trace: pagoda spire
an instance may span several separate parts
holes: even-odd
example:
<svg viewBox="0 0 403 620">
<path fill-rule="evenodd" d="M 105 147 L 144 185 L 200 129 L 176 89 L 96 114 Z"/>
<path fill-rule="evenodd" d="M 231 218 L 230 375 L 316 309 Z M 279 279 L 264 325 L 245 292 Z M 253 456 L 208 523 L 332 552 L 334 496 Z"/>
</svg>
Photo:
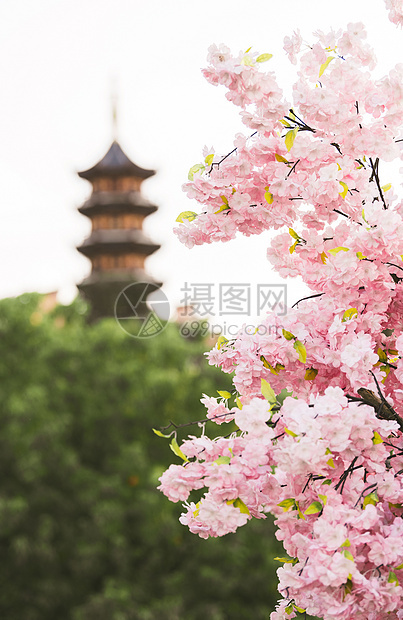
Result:
<svg viewBox="0 0 403 620">
<path fill-rule="evenodd" d="M 116 82 L 116 78 L 114 75 L 112 79 L 111 92 L 111 98 L 112 120 L 112 138 L 113 142 L 118 141 L 118 98 Z"/>
</svg>

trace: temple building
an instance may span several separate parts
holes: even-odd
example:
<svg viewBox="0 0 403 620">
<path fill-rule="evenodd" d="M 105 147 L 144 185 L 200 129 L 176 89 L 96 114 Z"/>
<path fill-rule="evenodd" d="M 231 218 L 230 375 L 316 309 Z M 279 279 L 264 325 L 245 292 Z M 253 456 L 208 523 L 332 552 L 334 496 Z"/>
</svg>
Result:
<svg viewBox="0 0 403 620">
<path fill-rule="evenodd" d="M 160 286 L 145 272 L 145 259 L 160 248 L 145 235 L 142 229 L 144 218 L 156 211 L 158 207 L 152 204 L 141 195 L 141 185 L 144 180 L 154 175 L 155 171 L 142 168 L 133 163 L 123 151 L 118 142 L 114 140 L 106 155 L 93 167 L 78 173 L 80 177 L 89 181 L 92 185 L 92 193 L 88 200 L 78 209 L 80 213 L 90 218 L 92 226 L 90 236 L 76 249 L 92 261 L 92 269 L 90 275 L 77 287 L 91 305 L 91 320 L 114 315 L 116 301 L 123 289 L 136 282 L 143 282 Z M 132 291 L 130 299 L 131 307 L 137 306 L 137 312 L 142 305 L 136 304 Z"/>
</svg>

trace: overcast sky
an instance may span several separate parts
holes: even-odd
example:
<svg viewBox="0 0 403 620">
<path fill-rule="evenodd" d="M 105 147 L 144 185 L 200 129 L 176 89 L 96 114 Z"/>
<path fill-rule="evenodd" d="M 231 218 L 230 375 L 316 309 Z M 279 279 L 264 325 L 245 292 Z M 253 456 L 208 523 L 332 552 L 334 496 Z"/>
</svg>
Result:
<svg viewBox="0 0 403 620">
<path fill-rule="evenodd" d="M 299 26 L 306 41 L 313 30 L 342 27 L 351 21 L 364 21 L 384 73 L 402 58 L 402 34 L 388 21 L 382 0 L 339 0 L 335 2 L 288 0 L 287 4 L 270 0 L 220 0 L 200 2 L 185 0 L 0 0 L 0 298 L 28 291 L 58 291 L 66 302 L 75 295 L 75 285 L 89 273 L 89 262 L 74 249 L 89 232 L 89 222 L 76 209 L 89 195 L 90 185 L 75 173 L 91 166 L 106 153 L 112 139 L 111 83 L 116 80 L 119 102 L 119 141 L 126 152 L 138 165 L 159 170 L 157 175 L 143 184 L 143 193 L 160 207 L 158 213 L 148 218 L 145 229 L 163 248 L 147 261 L 148 271 L 163 283 L 173 306 L 182 300 L 180 290 L 186 282 L 247 282 L 252 284 L 278 282 L 264 256 L 270 234 L 187 250 L 171 232 L 178 212 L 195 208 L 180 191 L 190 166 L 200 161 L 203 145 L 214 146 L 219 153 L 230 151 L 234 134 L 242 129 L 237 109 L 225 99 L 225 90 L 209 85 L 200 75 L 210 43 L 225 43 L 236 52 L 249 47 L 274 54 L 270 64 L 285 89 L 293 76 L 282 50 L 283 38 Z M 289 296 L 294 302 L 303 291 L 296 281 L 290 281 Z"/>
</svg>

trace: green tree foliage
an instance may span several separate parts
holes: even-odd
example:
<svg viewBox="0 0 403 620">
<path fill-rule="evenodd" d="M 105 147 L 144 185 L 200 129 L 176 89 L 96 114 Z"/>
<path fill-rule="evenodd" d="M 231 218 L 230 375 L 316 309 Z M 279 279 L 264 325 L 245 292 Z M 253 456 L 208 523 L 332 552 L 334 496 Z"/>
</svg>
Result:
<svg viewBox="0 0 403 620">
<path fill-rule="evenodd" d="M 112 319 L 87 326 L 80 301 L 45 314 L 38 294 L 0 302 L 0 617 L 8 620 L 189 620 L 264 619 L 273 608 L 277 596 L 274 557 L 284 553 L 272 543 L 272 523 L 268 520 L 256 522 L 235 537 L 202 541 L 178 523 L 181 506 L 172 504 L 156 490 L 158 477 L 173 459 L 167 440 L 155 437 L 150 428 L 163 426 L 173 419 L 178 423 L 204 417 L 205 411 L 196 397 L 203 392 L 211 395 L 230 386 L 225 375 L 208 366 L 202 354 L 206 343 L 184 340 L 173 324 L 152 340 L 136 340 L 125 335 Z"/>
</svg>

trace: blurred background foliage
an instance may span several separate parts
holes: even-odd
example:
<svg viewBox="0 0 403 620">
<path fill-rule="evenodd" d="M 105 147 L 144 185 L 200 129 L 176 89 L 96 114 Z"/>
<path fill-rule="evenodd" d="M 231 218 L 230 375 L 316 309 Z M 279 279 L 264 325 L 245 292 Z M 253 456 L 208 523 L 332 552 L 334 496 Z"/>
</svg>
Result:
<svg viewBox="0 0 403 620">
<path fill-rule="evenodd" d="M 229 377 L 209 366 L 203 356 L 207 343 L 182 338 L 174 323 L 154 339 L 139 340 L 128 337 L 112 319 L 88 326 L 85 319 L 85 308 L 79 299 L 69 307 L 58 306 L 46 313 L 41 295 L 31 294 L 0 301 L 0 552 L 0 617 L 6 620 L 186 620 L 267 619 L 277 600 L 275 555 L 285 555 L 280 544 L 275 541 L 273 524 L 269 519 L 250 523 L 235 535 L 204 541 L 193 535 L 177 521 L 182 507 L 169 502 L 156 488 L 160 474 L 172 462 L 178 462 L 166 440 L 156 437 L 150 428 L 204 418 L 205 410 L 199 401 L 202 392 L 215 396 L 217 389 L 229 389 Z M 197 426 L 189 431 L 199 433 Z"/>
</svg>

